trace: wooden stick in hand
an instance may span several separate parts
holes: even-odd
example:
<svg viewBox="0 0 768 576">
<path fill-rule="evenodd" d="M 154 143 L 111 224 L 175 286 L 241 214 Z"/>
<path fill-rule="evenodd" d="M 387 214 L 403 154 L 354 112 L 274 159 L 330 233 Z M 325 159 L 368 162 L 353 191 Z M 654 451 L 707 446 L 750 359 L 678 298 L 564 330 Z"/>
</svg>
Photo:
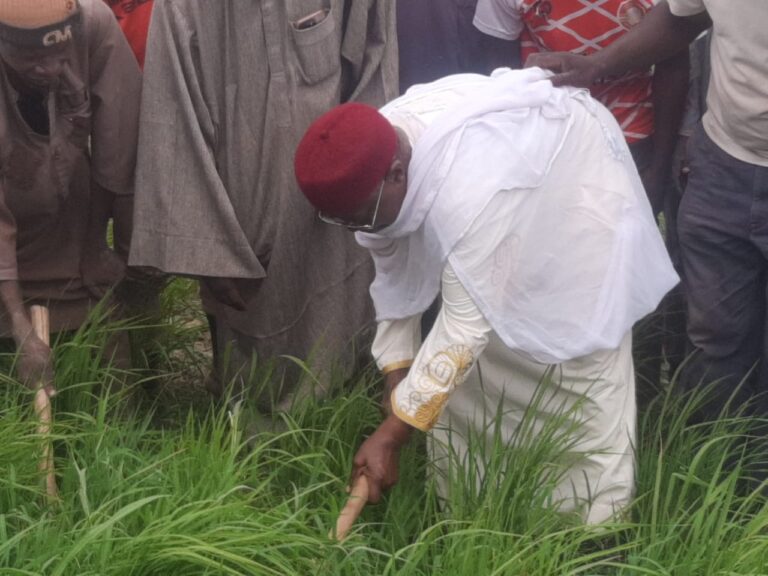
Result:
<svg viewBox="0 0 768 576">
<path fill-rule="evenodd" d="M 40 383 L 35 396 L 35 410 L 39 421 L 38 428 L 38 433 L 43 439 L 43 446 L 42 453 L 38 468 L 45 476 L 47 501 L 50 503 L 57 501 L 59 496 L 56 480 L 52 447 L 50 436 L 52 425 L 52 411 L 49 397 L 44 388 L 44 383 Z M 46 344 L 50 346 L 50 335 L 49 312 L 47 307 L 35 305 L 30 308 L 31 321 L 35 335 Z"/>
<path fill-rule="evenodd" d="M 340 514 L 336 525 L 335 536 L 338 541 L 343 541 L 360 515 L 368 500 L 369 490 L 369 484 L 366 476 L 361 474 L 354 482 L 347 502 Z M 333 532 L 328 536 L 333 537 Z"/>
</svg>

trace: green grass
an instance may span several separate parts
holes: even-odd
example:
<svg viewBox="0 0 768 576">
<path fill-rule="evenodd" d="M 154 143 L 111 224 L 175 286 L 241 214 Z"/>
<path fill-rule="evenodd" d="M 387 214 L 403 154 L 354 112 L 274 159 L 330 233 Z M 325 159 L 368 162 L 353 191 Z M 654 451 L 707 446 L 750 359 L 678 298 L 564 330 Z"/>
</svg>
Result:
<svg viewBox="0 0 768 576">
<path fill-rule="evenodd" d="M 768 574 L 768 510 L 762 485 L 751 477 L 758 469 L 762 443 L 753 421 L 740 416 L 702 425 L 685 424 L 699 397 L 662 396 L 642 415 L 638 445 L 638 494 L 633 508 L 621 522 L 596 528 L 583 526 L 546 507 L 553 461 L 565 447 L 554 427 L 535 436 L 522 433 L 518 446 L 484 455 L 488 469 L 497 471 L 485 486 L 457 479 L 458 495 L 447 509 L 440 507 L 431 482 L 423 442 L 414 442 L 403 455 L 400 482 L 381 505 L 368 507 L 350 539 L 340 545 L 326 537 L 345 499 L 344 488 L 356 446 L 379 420 L 375 375 L 363 372 L 353 383 L 338 383 L 331 399 L 321 404 L 306 401 L 281 417 L 286 431 L 247 438 L 243 407 L 230 408 L 179 394 L 179 384 L 198 387 L 206 359 L 195 345 L 203 330 L 194 307 L 188 310 L 189 286 L 173 287 L 180 293 L 164 303 L 170 322 L 164 329 L 163 381 L 175 386 L 144 392 L 145 372 L 126 374 L 105 366 L 98 356 L 113 328 L 98 321 L 56 347 L 59 395 L 55 400 L 55 452 L 62 502 L 46 506 L 36 463 L 41 443 L 36 434 L 30 395 L 9 379 L 0 384 L 0 574 L 168 576 L 217 574 L 300 575 L 537 575 L 739 575 Z M 127 381 L 135 388 L 113 386 L 111 393 L 103 383 Z"/>
</svg>

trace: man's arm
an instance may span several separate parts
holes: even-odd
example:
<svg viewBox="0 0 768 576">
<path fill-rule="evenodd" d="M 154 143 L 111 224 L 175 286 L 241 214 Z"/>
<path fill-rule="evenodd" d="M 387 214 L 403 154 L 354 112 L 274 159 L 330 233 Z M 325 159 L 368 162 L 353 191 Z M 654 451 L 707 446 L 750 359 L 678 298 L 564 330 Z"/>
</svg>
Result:
<svg viewBox="0 0 768 576">
<path fill-rule="evenodd" d="M 42 382 L 46 391 L 50 396 L 54 395 L 52 357 L 51 348 L 35 336 L 30 318 L 24 304 L 18 276 L 16 249 L 16 222 L 6 204 L 2 185 L 0 182 L 0 303 L 5 311 L 18 354 L 17 372 L 20 380 L 32 389 Z"/>
<path fill-rule="evenodd" d="M 84 284 L 97 299 L 103 297 L 108 289 L 117 285 L 123 278 L 125 274 L 127 255 L 126 233 L 130 235 L 130 228 L 126 231 L 121 218 L 117 217 L 116 209 L 124 212 L 126 202 L 132 201 L 132 196 L 115 195 L 92 179 L 89 209 L 89 218 L 81 264 L 81 272 Z M 109 220 L 114 217 L 114 251 L 110 249 L 107 243 L 107 231 Z"/>
<path fill-rule="evenodd" d="M 650 166 L 641 173 L 644 184 L 655 215 L 659 213 L 664 207 L 665 194 L 669 187 L 669 180 L 672 168 L 672 160 L 685 108 L 688 85 L 690 60 L 688 50 L 684 50 L 674 57 L 655 65 L 652 90 L 652 99 L 654 111 L 653 156 Z"/>
<path fill-rule="evenodd" d="M 5 309 L 11 326 L 12 336 L 17 349 L 18 357 L 17 372 L 20 381 L 29 388 L 34 389 L 41 385 L 49 396 L 55 395 L 55 389 L 53 385 L 53 365 L 51 348 L 36 336 L 29 316 L 24 304 L 19 282 L 15 280 L 0 280 L 0 301 Z"/>
<path fill-rule="evenodd" d="M 84 283 L 96 297 L 102 297 L 108 289 L 114 286 L 124 278 L 131 231 L 131 214 L 138 131 L 138 120 L 141 90 L 141 75 L 134 57 L 112 13 L 104 3 L 96 3 L 93 7 L 88 31 L 89 65 L 87 82 L 91 106 L 91 177 L 88 227 L 81 268 Z M 110 218 L 114 223 L 114 252 L 107 245 L 107 231 Z"/>
<path fill-rule="evenodd" d="M 446 265 L 442 281 L 442 297 L 443 305 L 433 328 L 423 344 L 407 376 L 397 385 L 392 398 L 392 412 L 369 438 L 362 444 L 355 457 L 352 479 L 364 473 L 369 481 L 369 501 L 376 503 L 383 493 L 397 482 L 400 450 L 416 429 L 427 431 L 435 425 L 453 390 L 462 383 L 476 360 L 482 353 L 488 342 L 491 327 L 457 278 L 450 265 Z"/>
<path fill-rule="evenodd" d="M 657 63 L 672 57 L 684 49 L 703 31 L 711 25 L 711 20 L 706 12 L 684 17 L 673 15 L 666 0 L 662 0 L 638 25 L 610 46 L 589 56 L 581 56 L 568 53 L 543 53 L 531 55 L 526 64 L 529 67 L 536 66 L 551 70 L 556 73 L 552 78 L 553 84 L 557 86 L 567 85 L 589 87 L 602 78 L 620 75 L 632 70 L 643 70 Z"/>
<path fill-rule="evenodd" d="M 420 321 L 421 315 L 416 315 L 409 318 L 379 322 L 374 340 L 371 349 L 372 354 L 384 378 L 384 387 L 382 399 L 382 411 L 387 415 L 391 414 L 390 396 L 394 389 L 407 375 L 410 367 L 419 350 L 421 343 L 421 328 Z"/>
</svg>

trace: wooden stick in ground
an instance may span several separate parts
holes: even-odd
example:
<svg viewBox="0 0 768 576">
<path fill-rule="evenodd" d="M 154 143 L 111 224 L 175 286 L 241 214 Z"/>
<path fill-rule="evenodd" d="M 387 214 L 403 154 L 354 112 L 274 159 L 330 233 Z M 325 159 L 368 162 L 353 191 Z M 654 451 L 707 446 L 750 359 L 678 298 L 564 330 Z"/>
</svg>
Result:
<svg viewBox="0 0 768 576">
<path fill-rule="evenodd" d="M 58 500 L 58 489 L 56 481 L 52 447 L 50 436 L 52 427 L 52 411 L 49 397 L 41 382 L 35 396 L 35 410 L 39 421 L 38 428 L 38 433 L 43 439 L 42 455 L 39 464 L 39 470 L 45 477 L 47 501 L 51 503 Z M 49 312 L 47 307 L 35 305 L 30 308 L 31 321 L 35 335 L 46 344 L 50 346 L 50 335 Z"/>
<path fill-rule="evenodd" d="M 349 499 L 340 514 L 336 525 L 335 536 L 338 541 L 343 541 L 360 515 L 365 506 L 368 501 L 369 489 L 368 479 L 365 475 L 361 474 L 355 481 L 351 490 Z M 333 537 L 333 532 L 328 536 Z"/>
</svg>

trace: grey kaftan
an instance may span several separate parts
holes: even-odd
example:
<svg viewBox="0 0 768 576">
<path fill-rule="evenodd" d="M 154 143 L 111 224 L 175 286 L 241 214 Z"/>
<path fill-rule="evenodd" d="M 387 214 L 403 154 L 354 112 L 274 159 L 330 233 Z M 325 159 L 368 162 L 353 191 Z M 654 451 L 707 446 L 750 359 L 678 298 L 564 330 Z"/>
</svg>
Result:
<svg viewBox="0 0 768 576">
<path fill-rule="evenodd" d="M 336 358 L 350 339 L 373 319 L 367 290 L 373 275 L 370 259 L 346 230 L 322 224 L 295 184 L 293 169 L 294 148 L 312 120 L 338 103 L 353 99 L 379 106 L 397 94 L 397 57 L 394 0 L 159 0 L 155 5 L 147 52 L 137 177 L 135 224 L 130 260 L 133 265 L 153 266 L 169 273 L 236 278 L 249 306 L 243 314 L 207 298 L 206 306 L 219 324 L 220 348 L 235 340 L 235 360 L 243 365 L 253 351 L 263 360 L 286 354 L 306 359 L 317 345 L 318 363 Z M 321 9 L 329 10 L 325 19 L 302 31 L 294 25 L 300 19 Z"/>
</svg>

